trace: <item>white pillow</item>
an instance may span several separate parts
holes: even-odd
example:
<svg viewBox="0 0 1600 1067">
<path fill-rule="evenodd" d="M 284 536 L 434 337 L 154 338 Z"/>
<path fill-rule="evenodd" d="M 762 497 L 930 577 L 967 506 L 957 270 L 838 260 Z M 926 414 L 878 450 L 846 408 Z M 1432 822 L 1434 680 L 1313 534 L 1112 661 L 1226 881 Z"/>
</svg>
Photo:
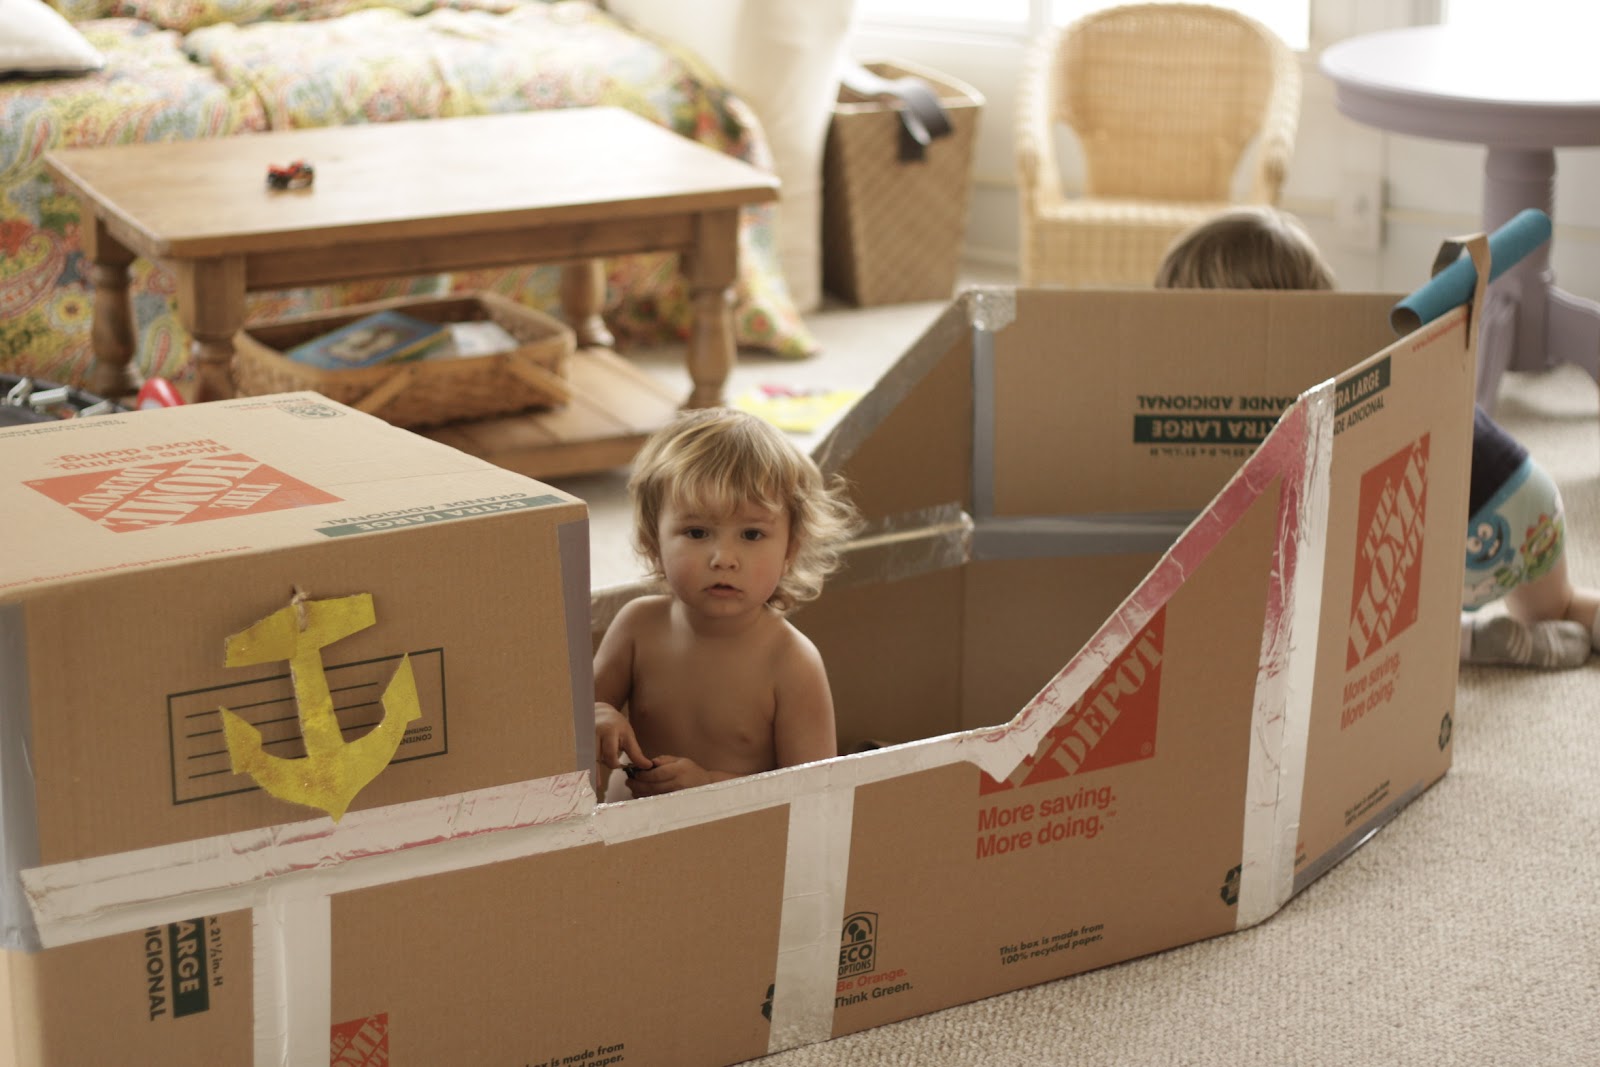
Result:
<svg viewBox="0 0 1600 1067">
<path fill-rule="evenodd" d="M 41 0 L 0 0 L 0 74 L 21 73 L 80 73 L 101 69 L 105 58 L 60 14 Z"/>
<path fill-rule="evenodd" d="M 822 156 L 838 88 L 839 70 L 855 12 L 855 0 L 698 0 L 692 7 L 679 0 L 608 0 L 607 9 L 696 52 L 756 113 L 763 125 L 782 187 L 775 220 L 778 257 L 794 301 L 802 312 L 814 309 L 821 302 L 821 234 Z"/>
</svg>

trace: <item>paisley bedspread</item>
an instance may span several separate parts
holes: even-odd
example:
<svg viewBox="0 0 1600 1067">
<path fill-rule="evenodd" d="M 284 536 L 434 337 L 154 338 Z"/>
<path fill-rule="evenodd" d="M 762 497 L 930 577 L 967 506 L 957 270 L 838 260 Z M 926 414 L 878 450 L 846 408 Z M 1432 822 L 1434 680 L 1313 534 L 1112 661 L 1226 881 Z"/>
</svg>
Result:
<svg viewBox="0 0 1600 1067">
<path fill-rule="evenodd" d="M 454 0 L 446 6 L 419 0 L 58 0 L 58 5 L 107 60 L 104 70 L 85 76 L 0 79 L 0 370 L 81 384 L 91 361 L 91 266 L 81 249 L 79 205 L 49 177 L 41 160 L 51 148 L 213 137 L 270 130 L 595 105 L 619 105 L 753 165 L 771 167 L 766 145 L 753 113 L 688 54 L 636 32 L 583 0 Z M 816 348 L 782 281 L 773 243 L 771 207 L 746 208 L 740 230 L 741 270 L 734 303 L 737 342 L 784 356 L 804 356 Z M 388 296 L 489 288 L 547 310 L 557 309 L 559 267 L 531 267 L 250 294 L 246 313 L 250 322 Z M 675 255 L 624 256 L 608 261 L 607 323 L 622 346 L 685 338 L 690 320 L 689 301 Z M 140 372 L 184 381 L 190 376 L 188 340 L 175 315 L 171 272 L 136 259 L 131 288 Z"/>
</svg>

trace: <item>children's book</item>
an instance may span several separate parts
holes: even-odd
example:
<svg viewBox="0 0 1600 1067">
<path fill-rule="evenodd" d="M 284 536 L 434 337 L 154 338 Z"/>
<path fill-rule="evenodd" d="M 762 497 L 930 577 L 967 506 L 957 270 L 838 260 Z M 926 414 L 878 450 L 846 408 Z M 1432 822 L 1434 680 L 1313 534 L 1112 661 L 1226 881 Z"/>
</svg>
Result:
<svg viewBox="0 0 1600 1067">
<path fill-rule="evenodd" d="M 437 346 L 447 343 L 451 334 L 444 324 L 426 321 L 394 310 L 382 310 L 354 321 L 319 337 L 289 349 L 285 354 L 289 359 L 324 369 L 350 369 L 422 358 Z"/>
</svg>

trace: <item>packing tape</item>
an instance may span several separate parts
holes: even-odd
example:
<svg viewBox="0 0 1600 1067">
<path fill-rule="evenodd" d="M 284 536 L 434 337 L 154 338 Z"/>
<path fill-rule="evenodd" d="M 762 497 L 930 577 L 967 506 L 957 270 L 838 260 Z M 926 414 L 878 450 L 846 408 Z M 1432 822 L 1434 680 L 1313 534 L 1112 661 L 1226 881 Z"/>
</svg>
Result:
<svg viewBox="0 0 1600 1067">
<path fill-rule="evenodd" d="M 1331 380 L 1309 391 L 1280 420 L 1271 437 L 1287 438 L 1300 449 L 1299 470 L 1284 470 L 1276 572 L 1270 591 L 1252 717 L 1236 927 L 1240 929 L 1259 923 L 1280 909 L 1294 892 L 1294 868 L 1298 841 L 1321 614 L 1335 415 L 1335 383 Z"/>
<path fill-rule="evenodd" d="M 974 320 L 972 339 L 972 406 L 971 506 L 974 519 L 981 523 L 995 513 L 996 411 L 995 357 L 994 332 L 986 325 Z"/>
<path fill-rule="evenodd" d="M 562 775 L 350 813 L 337 825 L 324 818 L 27 869 L 20 876 L 44 947 L 66 944 L 206 915 L 258 907 L 276 882 L 315 880 L 323 893 L 383 884 L 569 846 L 594 831 L 590 820 L 579 817 L 595 809 L 589 773 L 571 771 Z"/>
<path fill-rule="evenodd" d="M 829 1039 L 832 1034 L 840 939 L 852 832 L 854 789 L 833 789 L 802 797 L 790 804 L 784 891 L 768 1054 Z"/>
<path fill-rule="evenodd" d="M 1166 551 L 1195 519 L 1196 512 L 1163 512 L 1074 516 L 1025 516 L 983 519 L 976 524 L 973 539 L 973 558 L 981 560 L 1013 560 Z"/>
<path fill-rule="evenodd" d="M 996 333 L 1008 327 L 1016 318 L 1016 291 L 1014 287 L 975 287 L 966 291 L 968 320 L 973 327 L 991 333 Z"/>
<path fill-rule="evenodd" d="M 326 894 L 274 889 L 253 914 L 254 1067 L 291 1067 L 322 1062 L 328 1058 L 332 1025 L 331 900 Z"/>
<path fill-rule="evenodd" d="M 994 288 L 968 290 L 965 295 L 972 335 L 972 397 L 973 401 L 972 512 L 980 524 L 995 513 L 996 425 L 996 367 L 995 336 L 1016 318 L 1015 290 Z"/>
<path fill-rule="evenodd" d="M 32 913 L 15 874 L 39 863 L 35 790 L 31 756 L 31 702 L 27 650 L 26 616 L 22 604 L 0 605 L 0 663 L 6 666 L 0 673 L 0 821 L 0 862 L 4 863 L 0 892 L 0 947 L 13 950 L 34 950 L 41 946 Z"/>
<path fill-rule="evenodd" d="M 962 565 L 972 557 L 973 520 L 955 504 L 947 504 L 906 513 L 874 522 L 846 546 L 842 553 L 845 568 L 829 580 L 829 588 L 845 588 L 850 586 L 898 580 Z"/>
</svg>

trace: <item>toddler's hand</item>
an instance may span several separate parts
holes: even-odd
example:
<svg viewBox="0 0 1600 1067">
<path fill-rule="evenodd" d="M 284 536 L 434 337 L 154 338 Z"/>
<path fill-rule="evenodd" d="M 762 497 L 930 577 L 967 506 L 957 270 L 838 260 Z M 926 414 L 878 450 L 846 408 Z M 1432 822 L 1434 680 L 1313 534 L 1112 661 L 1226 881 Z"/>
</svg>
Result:
<svg viewBox="0 0 1600 1067">
<path fill-rule="evenodd" d="M 710 783 L 721 779 L 688 758 L 660 754 L 649 767 L 629 776 L 629 788 L 636 797 L 653 796 Z"/>
<path fill-rule="evenodd" d="M 650 768 L 654 763 L 643 753 L 630 722 L 610 705 L 602 702 L 595 705 L 596 752 L 598 761 L 609 768 L 615 769 L 624 766 L 621 756 L 625 755 L 635 768 Z"/>
</svg>

